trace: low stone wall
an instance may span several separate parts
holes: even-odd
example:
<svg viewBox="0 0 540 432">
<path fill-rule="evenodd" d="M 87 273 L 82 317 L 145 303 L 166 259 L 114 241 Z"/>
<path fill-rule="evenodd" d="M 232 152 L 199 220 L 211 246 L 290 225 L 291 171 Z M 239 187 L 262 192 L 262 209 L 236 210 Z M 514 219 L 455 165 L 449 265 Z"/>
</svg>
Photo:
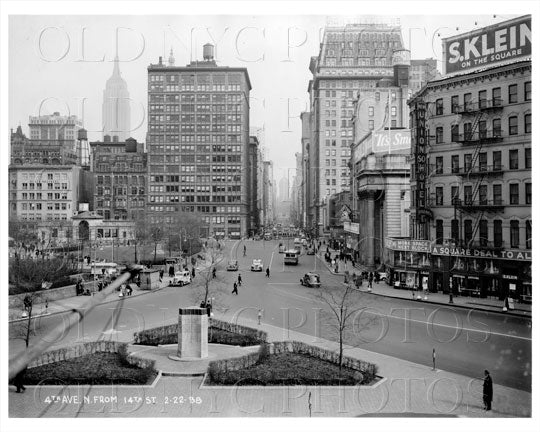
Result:
<svg viewBox="0 0 540 432">
<path fill-rule="evenodd" d="M 127 349 L 127 344 L 123 343 L 108 341 L 99 341 L 80 344 L 73 346 L 50 351 L 44 353 L 36 360 L 29 364 L 28 368 L 31 368 L 67 360 L 99 352 L 117 353 Z M 154 367 L 155 361 L 141 358 L 136 356 L 135 354 L 129 354 L 126 358 L 129 363 L 141 368 Z"/>
<path fill-rule="evenodd" d="M 174 336 L 177 336 L 178 332 L 178 324 L 175 323 L 170 325 L 141 331 L 134 334 L 134 343 L 144 345 L 162 344 L 161 340 L 167 343 L 174 343 Z M 210 318 L 208 326 L 210 328 L 214 328 L 245 336 L 251 337 L 263 343 L 265 343 L 267 339 L 267 333 L 259 330 L 225 321 Z M 176 343 L 178 342 L 176 338 Z"/>
<path fill-rule="evenodd" d="M 51 301 L 59 300 L 76 296 L 76 289 L 75 285 L 71 285 L 63 287 L 46 290 L 41 290 L 35 300 L 35 304 L 40 304 L 45 302 L 46 300 Z M 23 309 L 23 300 L 27 293 L 9 295 L 9 309 L 15 308 L 14 309 L 18 308 Z M 92 292 L 92 283 L 85 284 L 85 289 L 88 288 Z"/>
<path fill-rule="evenodd" d="M 248 354 L 244 356 L 236 358 L 213 361 L 209 362 L 209 369 L 210 373 L 214 372 L 220 373 L 228 371 L 233 371 L 242 369 L 247 368 L 256 364 L 259 360 L 261 356 L 261 352 L 260 351 Z"/>
</svg>

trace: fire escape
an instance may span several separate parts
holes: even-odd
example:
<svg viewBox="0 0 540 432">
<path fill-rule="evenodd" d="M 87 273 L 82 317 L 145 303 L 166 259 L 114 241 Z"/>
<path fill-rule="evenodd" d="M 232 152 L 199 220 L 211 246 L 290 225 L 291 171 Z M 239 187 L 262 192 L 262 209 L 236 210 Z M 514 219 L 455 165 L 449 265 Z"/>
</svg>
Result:
<svg viewBox="0 0 540 432">
<path fill-rule="evenodd" d="M 463 166 L 456 174 L 461 177 L 462 184 L 466 181 L 472 183 L 471 189 L 462 188 L 464 192 L 464 199 L 452 198 L 456 216 L 459 212 L 459 245 L 468 248 L 476 246 L 474 242 L 482 220 L 486 213 L 496 213 L 504 210 L 504 204 L 500 196 L 489 201 L 487 197 L 488 191 L 488 184 L 487 180 L 503 174 L 503 168 L 499 162 L 488 167 L 486 158 L 480 158 L 485 145 L 502 141 L 501 128 L 488 130 L 486 126 L 492 115 L 502 110 L 502 101 L 498 99 L 481 99 L 477 102 L 470 102 L 463 105 L 453 107 L 455 113 L 461 116 L 461 122 L 464 126 L 464 133 L 459 135 L 457 142 L 470 148 L 472 152 L 470 159 L 466 158 Z M 472 229 L 466 236 L 463 230 L 463 217 L 466 215 L 472 218 Z M 477 246 L 495 248 L 501 246 L 496 244 L 488 244 L 487 238 L 480 238 Z"/>
</svg>

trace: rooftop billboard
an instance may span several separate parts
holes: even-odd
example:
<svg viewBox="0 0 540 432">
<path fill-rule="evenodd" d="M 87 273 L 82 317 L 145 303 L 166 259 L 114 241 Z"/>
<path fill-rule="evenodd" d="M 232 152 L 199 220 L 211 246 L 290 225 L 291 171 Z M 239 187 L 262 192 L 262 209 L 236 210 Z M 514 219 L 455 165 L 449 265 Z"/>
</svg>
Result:
<svg viewBox="0 0 540 432">
<path fill-rule="evenodd" d="M 531 56 L 531 15 L 526 15 L 467 33 L 443 39 L 443 75 L 450 75 L 471 72 L 475 70 L 525 58 Z"/>
</svg>

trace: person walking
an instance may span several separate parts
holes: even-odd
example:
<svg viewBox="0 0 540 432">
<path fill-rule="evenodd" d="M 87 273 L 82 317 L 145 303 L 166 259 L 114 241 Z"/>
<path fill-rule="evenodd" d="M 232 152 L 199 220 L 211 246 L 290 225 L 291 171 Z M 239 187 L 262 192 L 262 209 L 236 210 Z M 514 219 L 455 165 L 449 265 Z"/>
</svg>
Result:
<svg viewBox="0 0 540 432">
<path fill-rule="evenodd" d="M 234 282 L 233 287 L 232 295 L 233 294 L 239 295 L 238 294 L 238 286 L 236 282 Z"/>
<path fill-rule="evenodd" d="M 485 375 L 483 385 L 483 394 L 484 410 L 488 411 L 491 410 L 491 404 L 493 396 L 493 386 L 492 379 L 488 370 L 485 370 L 484 373 Z"/>
<path fill-rule="evenodd" d="M 214 267 L 212 271 L 212 278 L 215 279 L 216 277 L 216 268 Z"/>
<path fill-rule="evenodd" d="M 370 273 L 368 281 L 368 286 L 371 290 L 372 289 L 373 277 L 373 273 Z"/>
<path fill-rule="evenodd" d="M 270 271 L 268 267 L 267 266 L 266 273 L 266 277 L 269 278 L 270 276 Z"/>
<path fill-rule="evenodd" d="M 159 273 L 159 281 L 162 282 L 164 274 L 164 270 L 162 268 Z"/>
<path fill-rule="evenodd" d="M 243 255 L 245 258 L 246 254 L 246 247 L 244 244 L 243 249 Z"/>
<path fill-rule="evenodd" d="M 195 278 L 195 267 L 192 267 L 192 278 Z"/>
<path fill-rule="evenodd" d="M 168 274 L 169 272 L 169 277 L 172 277 L 170 278 L 174 277 L 174 268 L 175 267 L 171 266 L 169 268 Z"/>
<path fill-rule="evenodd" d="M 16 392 L 19 393 L 23 392 L 27 389 L 24 385 L 24 380 L 27 368 L 23 368 L 20 372 L 19 371 L 15 377 L 13 382 L 16 387 Z"/>
<path fill-rule="evenodd" d="M 241 286 L 242 284 L 242 279 L 241 274 L 238 274 L 238 286 Z"/>
</svg>

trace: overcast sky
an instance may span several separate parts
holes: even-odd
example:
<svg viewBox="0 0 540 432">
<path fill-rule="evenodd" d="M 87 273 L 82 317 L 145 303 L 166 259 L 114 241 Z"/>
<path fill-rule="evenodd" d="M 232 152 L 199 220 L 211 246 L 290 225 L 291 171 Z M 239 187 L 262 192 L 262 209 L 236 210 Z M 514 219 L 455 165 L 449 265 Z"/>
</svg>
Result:
<svg viewBox="0 0 540 432">
<path fill-rule="evenodd" d="M 307 109 L 308 96 L 307 89 L 311 75 L 308 68 L 310 57 L 318 54 L 321 36 L 326 23 L 365 22 L 384 22 L 401 26 L 405 47 L 411 49 L 411 59 L 440 58 L 442 38 L 508 19 L 518 15 L 471 15 L 465 16 L 440 15 L 436 16 L 410 16 L 355 15 L 330 17 L 322 15 L 288 16 L 224 16 L 125 16 L 119 15 L 91 16 L 87 15 L 11 16 L 9 22 L 9 126 L 14 128 L 21 123 L 26 134 L 29 115 L 47 114 L 56 111 L 74 114 L 82 118 L 92 140 L 101 139 L 101 113 L 103 89 L 112 72 L 117 34 L 121 74 L 127 82 L 132 102 L 132 137 L 145 142 L 147 95 L 147 66 L 158 61 L 160 55 L 166 60 L 172 46 L 177 66 L 183 66 L 195 59 L 202 59 L 202 45 L 208 42 L 215 43 L 217 63 L 223 66 L 247 67 L 252 85 L 250 126 L 264 127 L 267 158 L 275 162 L 275 180 L 287 175 L 295 165 L 294 153 L 300 150 L 300 126 L 299 113 Z"/>
</svg>

